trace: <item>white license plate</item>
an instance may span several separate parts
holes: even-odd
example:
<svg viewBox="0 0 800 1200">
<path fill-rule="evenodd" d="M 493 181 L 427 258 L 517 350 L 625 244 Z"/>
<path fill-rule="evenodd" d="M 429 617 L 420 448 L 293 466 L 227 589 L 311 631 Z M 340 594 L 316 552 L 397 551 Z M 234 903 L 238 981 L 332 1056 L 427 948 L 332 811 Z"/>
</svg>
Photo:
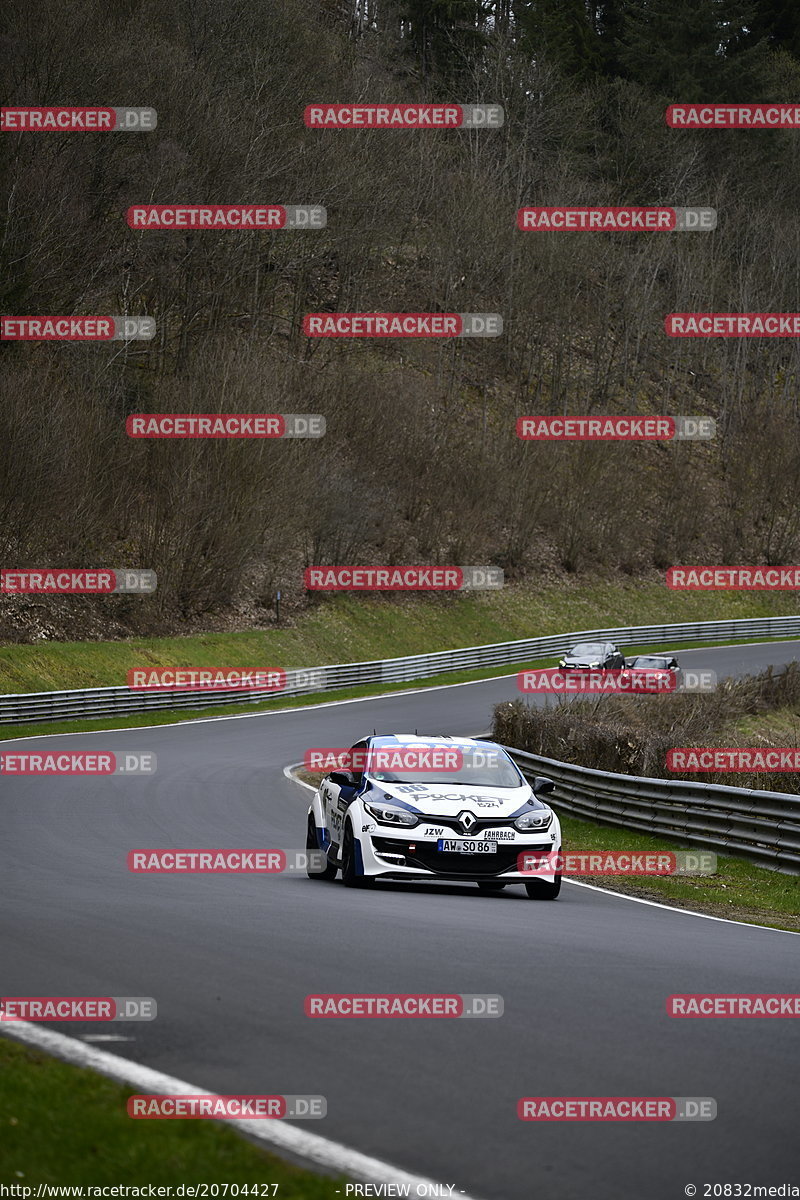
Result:
<svg viewBox="0 0 800 1200">
<path fill-rule="evenodd" d="M 493 854 L 497 852 L 497 841 L 478 841 L 463 839 L 439 839 L 437 845 L 439 851 L 478 855 L 483 854 Z"/>
</svg>

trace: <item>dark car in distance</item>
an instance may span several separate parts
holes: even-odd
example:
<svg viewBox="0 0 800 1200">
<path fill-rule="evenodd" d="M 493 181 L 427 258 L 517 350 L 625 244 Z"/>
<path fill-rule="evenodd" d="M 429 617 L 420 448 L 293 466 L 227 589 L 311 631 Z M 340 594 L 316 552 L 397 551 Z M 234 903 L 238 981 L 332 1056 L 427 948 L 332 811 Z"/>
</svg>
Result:
<svg viewBox="0 0 800 1200">
<path fill-rule="evenodd" d="M 560 669 L 569 670 L 607 670 L 622 669 L 625 665 L 624 656 L 614 644 L 609 642 L 585 642 L 575 645 L 561 660 L 559 664 Z"/>
</svg>

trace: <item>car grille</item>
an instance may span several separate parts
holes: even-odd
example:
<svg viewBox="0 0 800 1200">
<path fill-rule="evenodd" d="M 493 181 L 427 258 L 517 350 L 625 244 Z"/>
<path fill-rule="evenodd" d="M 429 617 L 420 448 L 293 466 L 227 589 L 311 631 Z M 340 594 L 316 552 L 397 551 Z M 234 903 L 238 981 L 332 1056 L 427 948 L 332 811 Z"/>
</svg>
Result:
<svg viewBox="0 0 800 1200">
<path fill-rule="evenodd" d="M 384 853 L 403 856 L 405 867 L 420 869 L 444 876 L 467 875 L 471 877 L 483 876 L 491 877 L 510 870 L 515 872 L 519 854 L 530 849 L 518 844 L 499 844 L 496 854 L 467 855 L 458 853 L 447 853 L 438 851 L 435 843 L 412 843 L 417 848 L 409 853 L 409 842 L 372 835 L 372 845 L 377 854 Z M 552 844 L 539 848 L 543 854 L 552 851 Z"/>
<path fill-rule="evenodd" d="M 491 817 L 487 816 L 481 817 L 476 817 L 476 823 L 470 827 L 469 836 L 474 836 L 490 828 L 513 827 L 515 817 Z M 420 816 L 419 824 L 426 824 L 442 827 L 453 831 L 460 837 L 466 836 L 457 818 L 435 814 L 425 814 Z M 540 832 L 546 832 L 544 826 Z"/>
</svg>

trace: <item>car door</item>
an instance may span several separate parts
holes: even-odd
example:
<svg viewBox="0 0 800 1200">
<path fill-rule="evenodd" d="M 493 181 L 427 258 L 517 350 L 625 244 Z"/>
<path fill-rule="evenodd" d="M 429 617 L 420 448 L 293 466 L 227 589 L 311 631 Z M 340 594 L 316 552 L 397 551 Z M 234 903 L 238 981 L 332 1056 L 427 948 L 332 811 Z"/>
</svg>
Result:
<svg viewBox="0 0 800 1200">
<path fill-rule="evenodd" d="M 359 786 L 363 778 L 363 761 L 367 747 L 367 739 L 356 743 L 351 749 L 353 756 L 352 769 L 348 771 L 342 770 L 331 772 L 323 781 L 321 788 L 321 796 L 326 825 L 334 851 L 338 856 L 338 849 L 341 844 L 344 821 L 344 816 L 354 795 L 354 789 Z"/>
</svg>

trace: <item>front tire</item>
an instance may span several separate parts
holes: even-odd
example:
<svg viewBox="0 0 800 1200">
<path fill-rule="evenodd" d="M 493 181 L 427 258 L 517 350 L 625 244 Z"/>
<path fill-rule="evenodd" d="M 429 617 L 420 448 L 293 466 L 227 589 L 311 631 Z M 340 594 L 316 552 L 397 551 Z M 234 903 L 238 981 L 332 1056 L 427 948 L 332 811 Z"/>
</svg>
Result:
<svg viewBox="0 0 800 1200">
<path fill-rule="evenodd" d="M 328 862 L 322 871 L 313 871 L 309 863 L 306 869 L 308 879 L 330 881 L 336 878 L 338 868 Z M 319 852 L 319 848 L 313 814 L 309 814 L 307 829 L 306 851 L 312 851 Z"/>
<path fill-rule="evenodd" d="M 345 887 L 352 888 L 364 888 L 370 886 L 373 882 L 372 878 L 358 873 L 357 869 L 355 840 L 351 823 L 347 821 L 344 829 L 342 845 L 342 881 Z"/>
<path fill-rule="evenodd" d="M 528 898 L 532 900 L 554 900 L 558 897 L 561 886 L 561 876 L 560 874 L 555 877 L 554 883 L 539 879 L 525 881 L 525 887 Z"/>
</svg>

